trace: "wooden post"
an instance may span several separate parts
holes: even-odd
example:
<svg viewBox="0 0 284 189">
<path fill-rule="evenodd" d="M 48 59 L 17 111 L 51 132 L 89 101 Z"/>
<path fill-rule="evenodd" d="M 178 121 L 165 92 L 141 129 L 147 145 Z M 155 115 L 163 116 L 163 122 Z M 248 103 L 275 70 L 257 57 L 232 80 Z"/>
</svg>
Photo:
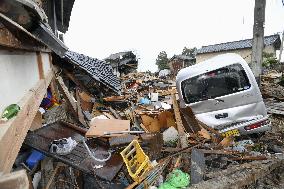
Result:
<svg viewBox="0 0 284 189">
<path fill-rule="evenodd" d="M 45 77 L 45 79 L 39 80 L 37 84 L 33 88 L 29 90 L 26 94 L 18 103 L 21 109 L 15 118 L 12 119 L 5 123 L 1 124 L 0 137 L 0 172 L 6 173 L 10 172 L 10 171 L 15 160 L 21 147 L 25 137 L 29 129 L 38 110 L 40 104 L 43 98 L 46 93 L 46 90 L 53 76 L 53 71 L 51 70 Z"/>
<path fill-rule="evenodd" d="M 254 17 L 253 36 L 252 52 L 252 56 L 251 67 L 257 82 L 260 87 L 260 78 L 262 67 L 262 59 L 264 43 L 264 38 L 263 40 L 264 34 L 264 29 L 263 25 L 265 20 L 265 8 L 266 0 L 255 0 Z"/>
<path fill-rule="evenodd" d="M 173 93 L 172 96 L 173 105 L 175 116 L 177 127 L 177 128 L 179 135 L 181 147 L 184 148 L 188 147 L 188 143 L 187 143 L 185 130 L 183 126 L 181 117 L 179 109 L 179 106 L 176 99 L 175 93 Z"/>
<path fill-rule="evenodd" d="M 280 49 L 279 58 L 278 63 L 282 62 L 281 61 L 281 58 L 283 50 L 283 46 L 284 34 L 284 30 L 282 33 L 282 39 Z"/>
<path fill-rule="evenodd" d="M 64 83 L 64 82 L 61 76 L 58 76 L 56 79 L 56 81 L 58 85 L 59 90 L 60 90 L 64 97 L 66 101 L 69 105 L 69 107 L 72 113 L 76 118 L 77 116 L 77 106 L 76 102 L 75 102 L 73 97 L 68 90 L 68 89 Z"/>
</svg>

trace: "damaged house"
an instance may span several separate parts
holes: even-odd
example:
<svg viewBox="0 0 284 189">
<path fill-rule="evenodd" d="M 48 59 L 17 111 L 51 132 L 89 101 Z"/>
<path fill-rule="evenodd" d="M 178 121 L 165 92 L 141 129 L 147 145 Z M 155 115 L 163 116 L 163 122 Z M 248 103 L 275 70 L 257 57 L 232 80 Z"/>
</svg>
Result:
<svg viewBox="0 0 284 189">
<path fill-rule="evenodd" d="M 192 65 L 195 64 L 196 60 L 196 59 L 190 56 L 184 55 L 180 54 L 182 55 L 174 55 L 169 61 L 169 66 L 171 71 L 174 76 L 178 75 L 177 74 L 181 69 Z"/>
<path fill-rule="evenodd" d="M 137 71 L 136 70 L 138 65 L 138 61 L 136 55 L 131 51 L 127 51 L 125 52 L 121 52 L 113 54 L 112 53 L 109 57 L 105 58 L 105 61 L 111 65 L 113 69 L 114 74 L 118 76 L 123 75 L 121 74 L 126 74 Z"/>
<path fill-rule="evenodd" d="M 270 188 L 283 183 L 284 145 L 283 121 L 284 109 L 284 87 L 279 84 L 283 74 L 273 71 L 263 77 L 261 92 L 243 55 L 251 52 L 251 40 L 244 40 L 199 48 L 196 60 L 188 56 L 176 55 L 170 60 L 171 69 L 177 76 L 176 80 L 166 77 L 159 77 L 149 72 L 137 72 L 138 59 L 132 51 L 115 53 L 103 60 L 91 57 L 81 52 L 74 52 L 65 45 L 63 35 L 68 29 L 74 0 L 2 0 L 0 4 L 0 162 L 0 188 L 9 189 L 57 189 L 61 188 L 88 189 L 101 189 L 186 188 L 215 189 L 236 188 L 256 188 L 261 185 Z M 280 40 L 278 35 L 265 37 L 266 50 L 273 52 L 279 48 Z M 235 50 L 235 54 L 221 55 L 199 64 L 194 64 L 209 56 Z"/>
</svg>

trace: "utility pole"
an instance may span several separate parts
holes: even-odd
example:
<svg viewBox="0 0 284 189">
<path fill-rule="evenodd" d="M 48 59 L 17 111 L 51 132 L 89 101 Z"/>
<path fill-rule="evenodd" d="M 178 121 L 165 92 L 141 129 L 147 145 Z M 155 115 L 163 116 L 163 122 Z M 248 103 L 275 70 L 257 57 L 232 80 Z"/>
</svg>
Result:
<svg viewBox="0 0 284 189">
<path fill-rule="evenodd" d="M 255 0 L 254 15 L 253 37 L 252 52 L 252 56 L 251 67 L 257 82 L 260 87 L 260 77 L 262 69 L 262 57 L 264 45 L 264 25 L 263 27 L 265 20 L 265 10 L 266 0 Z"/>
<path fill-rule="evenodd" d="M 282 62 L 281 61 L 281 58 L 283 50 L 283 46 L 284 34 L 284 30 L 282 33 L 282 38 L 280 50 L 278 63 Z"/>
</svg>

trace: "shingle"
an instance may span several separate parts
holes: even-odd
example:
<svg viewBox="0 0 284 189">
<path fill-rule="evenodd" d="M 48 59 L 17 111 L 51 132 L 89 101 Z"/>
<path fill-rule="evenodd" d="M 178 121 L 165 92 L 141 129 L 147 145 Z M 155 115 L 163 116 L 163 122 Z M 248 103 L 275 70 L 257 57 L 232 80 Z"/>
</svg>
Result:
<svg viewBox="0 0 284 189">
<path fill-rule="evenodd" d="M 201 54 L 205 53 L 216 52 L 232 50 L 250 48 L 252 48 L 252 39 L 248 39 L 244 40 L 230 42 L 217 44 L 214 45 L 204 46 L 201 48 L 197 50 L 197 54 Z M 264 38 L 264 45 L 266 46 L 271 45 L 277 42 L 279 43 L 280 37 L 278 34 L 274 34 L 276 35 L 266 36 Z"/>
<path fill-rule="evenodd" d="M 93 58 L 92 58 L 88 56 L 74 52 L 70 51 L 66 51 L 65 58 L 70 62 L 78 66 L 82 69 L 84 70 L 91 75 L 91 77 L 98 81 L 102 83 L 114 91 L 118 93 L 120 92 L 121 88 L 120 81 L 113 73 L 112 66 L 104 61 Z"/>
</svg>

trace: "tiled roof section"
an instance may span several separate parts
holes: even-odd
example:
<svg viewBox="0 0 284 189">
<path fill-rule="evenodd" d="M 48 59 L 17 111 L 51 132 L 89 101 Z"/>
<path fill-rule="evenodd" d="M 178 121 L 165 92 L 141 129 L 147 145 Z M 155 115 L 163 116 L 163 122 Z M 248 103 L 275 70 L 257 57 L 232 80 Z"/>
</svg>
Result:
<svg viewBox="0 0 284 189">
<path fill-rule="evenodd" d="M 118 93 L 120 93 L 121 87 L 119 79 L 113 74 L 112 66 L 104 61 L 93 58 L 90 57 L 85 55 L 70 51 L 66 51 L 65 58 L 70 62 L 80 67 L 80 68 L 84 70 L 91 75 L 91 77 L 107 86 L 114 91 Z"/>
<path fill-rule="evenodd" d="M 197 50 L 197 54 L 201 54 L 205 53 L 216 52 L 232 50 L 250 48 L 252 48 L 252 39 L 248 39 L 244 40 L 230 42 L 217 44 L 214 45 L 204 46 L 201 48 Z M 264 37 L 264 45 L 266 46 L 271 45 L 275 45 L 276 48 L 279 48 L 281 43 L 280 36 L 277 34 L 273 35 Z"/>
</svg>

